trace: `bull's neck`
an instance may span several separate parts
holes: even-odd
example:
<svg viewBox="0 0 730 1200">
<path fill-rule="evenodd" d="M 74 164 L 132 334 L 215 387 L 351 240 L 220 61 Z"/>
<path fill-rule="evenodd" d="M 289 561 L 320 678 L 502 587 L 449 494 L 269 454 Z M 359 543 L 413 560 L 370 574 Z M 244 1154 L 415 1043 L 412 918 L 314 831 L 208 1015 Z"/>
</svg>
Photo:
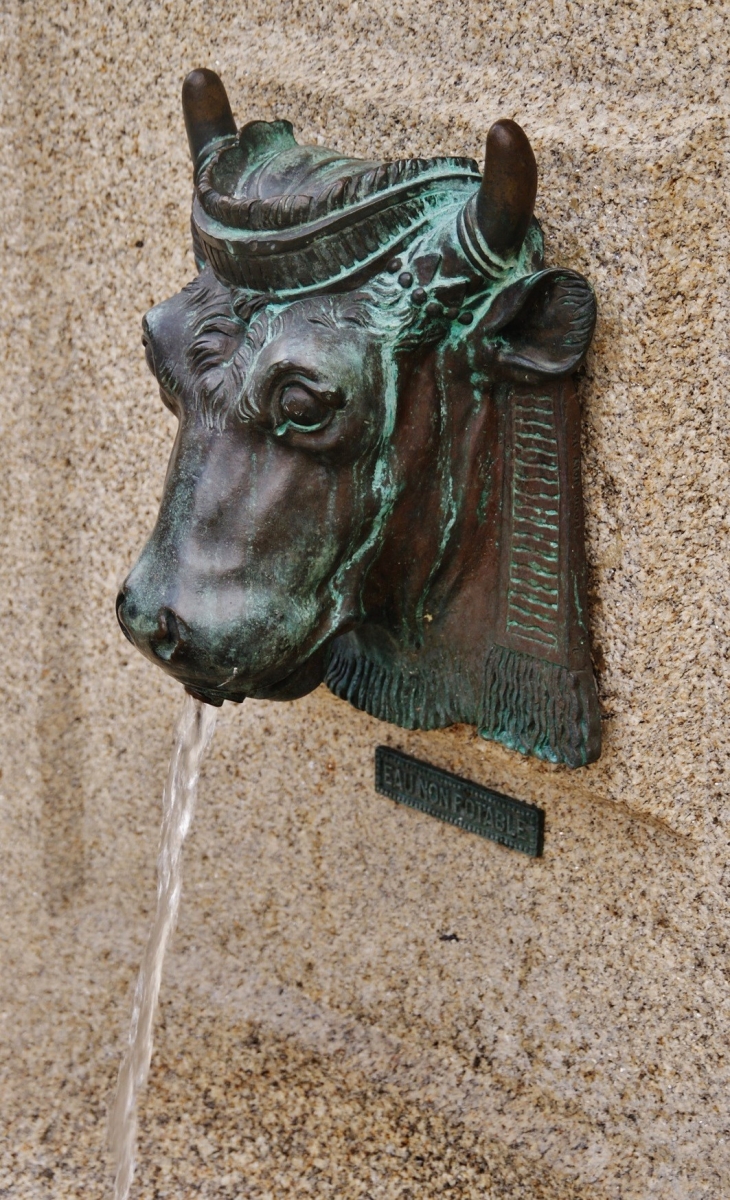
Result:
<svg viewBox="0 0 730 1200">
<path fill-rule="evenodd" d="M 408 728 L 434 728 L 457 722 L 475 723 L 483 736 L 551 761 L 579 766 L 594 760 L 600 751 L 600 717 L 588 642 L 580 464 L 580 414 L 572 386 L 564 381 L 530 387 L 501 385 L 479 391 L 464 383 L 469 374 L 440 359 L 441 371 L 415 373 L 414 382 L 422 394 L 430 386 L 442 420 L 430 457 L 422 443 L 419 482 L 405 490 L 389 541 L 373 575 L 371 618 L 333 646 L 327 681 L 335 693 L 380 718 Z"/>
<path fill-rule="evenodd" d="M 498 534 L 501 504 L 500 410 L 506 389 L 475 386 L 449 352 L 433 351 L 413 367 L 403 383 L 399 419 L 393 438 L 394 471 L 402 470 L 407 477 L 390 520 L 384 548 L 368 582 L 364 605 L 371 616 L 353 633 L 336 641 L 327 682 L 337 693 L 385 719 L 406 726 L 434 727 L 458 721 L 475 722 L 480 701 L 485 655 L 493 639 L 499 560 Z"/>
</svg>

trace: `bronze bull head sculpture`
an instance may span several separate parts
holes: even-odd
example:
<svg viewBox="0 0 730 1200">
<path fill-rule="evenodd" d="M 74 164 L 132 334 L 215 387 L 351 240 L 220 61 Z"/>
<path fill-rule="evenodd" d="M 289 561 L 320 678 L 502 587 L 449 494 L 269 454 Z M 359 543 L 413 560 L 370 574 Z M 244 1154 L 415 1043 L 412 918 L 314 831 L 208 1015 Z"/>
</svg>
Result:
<svg viewBox="0 0 730 1200">
<path fill-rule="evenodd" d="M 183 105 L 194 167 L 193 242 L 200 274 L 177 295 L 152 309 L 144 320 L 144 345 L 163 400 L 179 421 L 157 525 L 118 598 L 118 618 L 129 639 L 198 697 L 214 704 L 251 697 L 284 700 L 303 696 L 324 681 L 339 696 L 385 721 L 423 730 L 465 721 L 507 747 L 578 767 L 600 752 L 600 718 L 590 658 L 586 613 L 579 414 L 571 378 L 586 354 L 595 324 L 595 299 L 587 282 L 572 270 L 544 269 L 542 231 L 532 216 L 537 184 L 536 163 L 525 133 L 513 121 L 499 121 L 488 133 L 484 175 L 470 159 L 443 158 L 381 163 L 346 158 L 331 150 L 297 145 L 289 122 L 252 122 L 237 132 L 223 84 L 213 72 L 200 69 L 183 84 Z"/>
</svg>

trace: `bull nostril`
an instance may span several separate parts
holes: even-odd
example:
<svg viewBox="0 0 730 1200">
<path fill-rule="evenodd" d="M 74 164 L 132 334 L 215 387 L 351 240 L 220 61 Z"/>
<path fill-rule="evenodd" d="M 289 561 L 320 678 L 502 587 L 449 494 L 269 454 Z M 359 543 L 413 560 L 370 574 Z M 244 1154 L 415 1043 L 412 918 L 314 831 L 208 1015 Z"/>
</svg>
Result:
<svg viewBox="0 0 730 1200">
<path fill-rule="evenodd" d="M 166 619 L 168 634 L 168 638 L 177 645 L 183 640 L 181 634 L 178 621 L 176 615 L 171 610 L 167 610 Z"/>
<path fill-rule="evenodd" d="M 157 628 L 150 638 L 154 653 L 159 657 L 168 661 L 172 659 L 178 649 L 186 644 L 186 631 L 181 626 L 181 622 L 175 613 L 170 608 L 164 607 L 158 612 Z"/>
<path fill-rule="evenodd" d="M 150 634 L 150 641 L 154 643 L 164 642 L 168 637 L 168 626 L 167 615 L 168 611 L 165 607 L 159 610 L 157 618 L 157 626 L 154 632 Z"/>
<path fill-rule="evenodd" d="M 149 368 L 153 375 L 156 375 L 154 352 L 152 342 L 151 332 L 146 317 L 142 323 L 142 344 L 144 349 L 146 361 Z"/>
<path fill-rule="evenodd" d="M 157 630 L 152 636 L 152 640 L 156 642 L 171 641 L 176 644 L 181 640 L 179 624 L 175 613 L 167 607 L 164 607 L 159 610 L 157 621 Z"/>
<path fill-rule="evenodd" d="M 116 601 L 116 613 L 118 622 L 121 630 L 128 641 L 132 642 L 132 638 L 130 633 L 125 624 L 122 611 L 124 607 L 127 597 L 123 588 L 118 594 Z"/>
</svg>

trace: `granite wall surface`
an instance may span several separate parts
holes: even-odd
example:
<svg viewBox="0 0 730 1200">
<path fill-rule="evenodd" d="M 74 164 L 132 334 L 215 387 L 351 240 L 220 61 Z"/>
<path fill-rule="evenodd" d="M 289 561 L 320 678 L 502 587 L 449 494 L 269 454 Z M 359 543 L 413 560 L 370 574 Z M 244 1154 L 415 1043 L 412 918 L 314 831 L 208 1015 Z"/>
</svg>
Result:
<svg viewBox="0 0 730 1200">
<path fill-rule="evenodd" d="M 127 646 L 114 622 L 113 596 L 153 522 L 174 430 L 143 363 L 140 317 L 194 273 L 188 238 L 190 171 L 179 105 L 180 81 L 192 66 L 209 65 L 224 75 L 237 119 L 289 117 L 299 136 L 361 155 L 480 154 L 491 120 L 510 115 L 527 129 L 541 170 L 537 212 L 545 228 L 548 262 L 580 269 L 593 281 L 601 310 L 595 343 L 581 381 L 592 627 L 604 722 L 604 755 L 596 765 L 570 773 L 479 742 L 469 728 L 410 735 L 357 713 L 322 690 L 297 703 L 223 708 L 187 853 L 182 917 L 165 977 L 159 1041 L 143 1115 L 138 1197 L 536 1198 L 717 1200 L 730 1193 L 728 901 L 730 609 L 728 428 L 727 3 L 540 0 L 402 0 L 398 3 L 197 0 L 7 3 L 2 8 L 2 401 L 0 775 L 0 1196 L 28 1199 L 109 1195 L 104 1123 L 152 902 L 159 802 L 180 691 Z M 546 807 L 546 855 L 536 862 L 396 806 L 372 790 L 373 748 L 381 741 Z"/>
</svg>

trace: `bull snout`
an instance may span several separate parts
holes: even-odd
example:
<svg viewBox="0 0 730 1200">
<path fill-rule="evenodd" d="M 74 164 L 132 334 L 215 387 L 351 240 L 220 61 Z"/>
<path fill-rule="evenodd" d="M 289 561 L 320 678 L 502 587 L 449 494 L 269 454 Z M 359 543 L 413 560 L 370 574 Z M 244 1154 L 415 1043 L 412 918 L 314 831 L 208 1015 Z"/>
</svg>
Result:
<svg viewBox="0 0 730 1200">
<path fill-rule="evenodd" d="M 119 625 L 130 642 L 185 686 L 189 693 L 210 704 L 221 705 L 225 699 L 239 704 L 246 696 L 262 699 L 287 700 L 299 698 L 316 688 L 324 678 L 329 648 L 324 643 L 302 660 L 292 660 L 291 648 L 280 628 L 281 616 L 271 621 L 268 638 L 260 623 L 241 617 L 238 621 L 218 627 L 204 622 L 189 625 L 170 604 L 160 605 L 139 581 L 133 572 L 117 596 L 116 608 Z"/>
<path fill-rule="evenodd" d="M 128 593 L 126 589 L 122 589 L 118 595 L 116 605 L 117 618 L 122 631 L 129 641 L 142 650 L 168 663 L 175 661 L 190 643 L 190 633 L 182 619 L 168 606 L 161 607 L 152 619 L 140 609 L 133 596 Z"/>
</svg>

